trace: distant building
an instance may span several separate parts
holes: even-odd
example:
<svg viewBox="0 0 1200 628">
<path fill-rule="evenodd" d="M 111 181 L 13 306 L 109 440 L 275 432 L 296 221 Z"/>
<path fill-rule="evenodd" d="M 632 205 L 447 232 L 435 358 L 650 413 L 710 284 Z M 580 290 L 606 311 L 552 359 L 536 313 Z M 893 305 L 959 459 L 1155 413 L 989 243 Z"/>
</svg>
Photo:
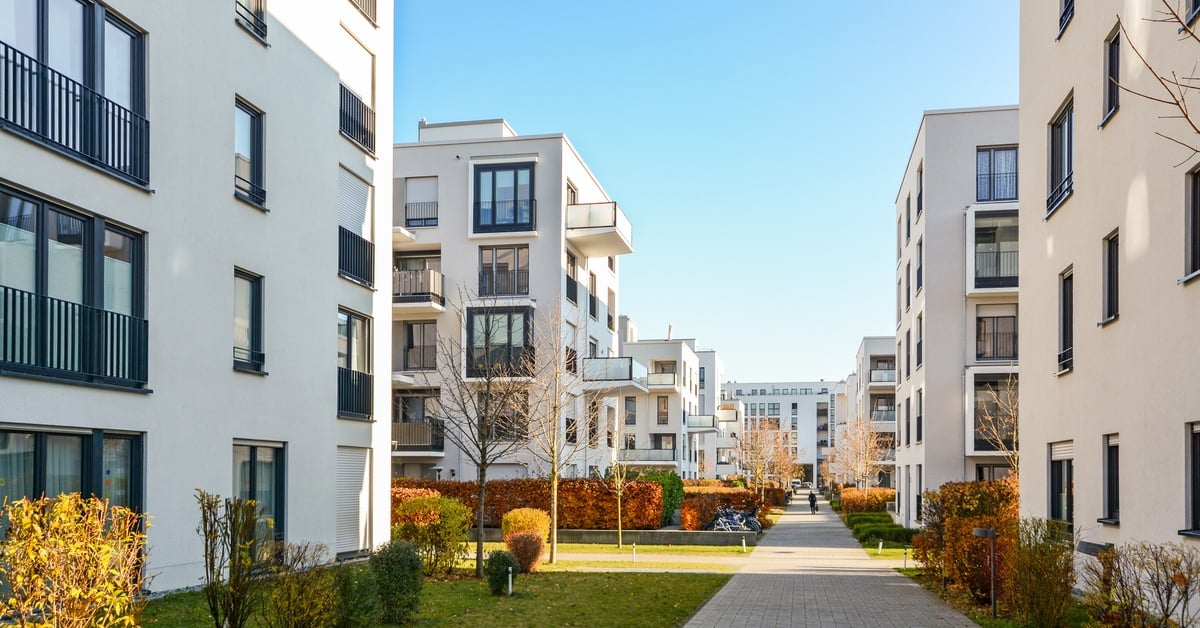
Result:
<svg viewBox="0 0 1200 628">
<path fill-rule="evenodd" d="M 823 448 L 828 447 L 831 425 L 831 406 L 835 403 L 832 391 L 838 381 L 791 382 L 727 382 L 722 385 L 723 396 L 740 401 L 744 407 L 743 434 L 750 429 L 777 429 L 788 435 L 791 454 L 797 464 L 803 465 L 806 479 L 816 481 L 819 462 Z"/>
</svg>

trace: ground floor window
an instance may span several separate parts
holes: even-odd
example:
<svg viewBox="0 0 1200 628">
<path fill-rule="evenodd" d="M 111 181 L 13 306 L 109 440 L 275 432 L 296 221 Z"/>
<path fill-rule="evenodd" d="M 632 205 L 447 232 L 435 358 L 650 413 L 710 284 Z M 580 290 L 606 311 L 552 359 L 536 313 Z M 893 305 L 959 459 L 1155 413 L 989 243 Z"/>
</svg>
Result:
<svg viewBox="0 0 1200 628">
<path fill-rule="evenodd" d="M 96 495 L 108 499 L 112 504 L 137 509 L 141 508 L 142 480 L 141 434 L 114 433 L 96 430 L 65 433 L 7 430 L 0 426 L 0 503 L 44 495 L 52 497 L 65 493 L 78 492 L 86 496 Z"/>
<path fill-rule="evenodd" d="M 1064 453 L 1058 454 L 1052 453 L 1049 478 L 1049 495 L 1050 499 L 1049 516 L 1052 519 L 1065 522 L 1070 526 L 1073 522 L 1073 459 Z M 1059 444 L 1052 447 L 1059 448 Z M 1073 447 L 1071 452 L 1073 456 Z"/>
<path fill-rule="evenodd" d="M 1004 479 L 1012 475 L 1012 470 L 1010 466 L 1006 464 L 981 464 L 976 466 L 976 481 L 992 481 Z"/>
<path fill-rule="evenodd" d="M 233 493 L 238 498 L 255 500 L 259 510 L 257 537 L 260 542 L 280 541 L 284 539 L 285 524 L 284 449 L 282 445 L 234 444 L 233 449 Z"/>
</svg>

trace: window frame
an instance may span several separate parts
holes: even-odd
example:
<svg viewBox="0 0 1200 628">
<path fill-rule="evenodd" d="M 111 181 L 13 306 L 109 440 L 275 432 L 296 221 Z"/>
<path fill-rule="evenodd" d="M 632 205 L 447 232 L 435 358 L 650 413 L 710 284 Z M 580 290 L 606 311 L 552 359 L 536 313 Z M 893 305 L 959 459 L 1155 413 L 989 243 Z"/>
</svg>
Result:
<svg viewBox="0 0 1200 628">
<path fill-rule="evenodd" d="M 1103 278 L 1102 301 L 1102 315 L 1101 326 L 1116 320 L 1119 316 L 1119 279 L 1120 259 L 1119 230 L 1115 230 L 1103 239 Z"/>
<path fill-rule="evenodd" d="M 145 484 L 144 433 L 132 433 L 100 429 L 58 430 L 27 429 L 23 426 L 10 425 L 0 425 L 0 438 L 6 441 L 14 437 L 28 437 L 33 439 L 31 492 L 23 497 L 36 498 L 45 494 L 47 487 L 47 468 L 50 462 L 47 442 L 49 438 L 57 436 L 76 437 L 80 439 L 80 469 L 79 484 L 83 495 L 104 496 L 104 443 L 110 441 L 125 441 L 129 443 L 129 471 L 128 503 L 120 504 L 114 501 L 114 505 L 121 505 L 141 513 L 144 508 Z"/>
<path fill-rule="evenodd" d="M 234 473 L 232 494 L 243 499 L 256 499 L 258 479 L 257 457 L 260 449 L 269 449 L 273 451 L 275 503 L 273 504 L 274 512 L 272 516 L 272 541 L 283 542 L 286 537 L 286 445 L 242 442 L 235 440 L 232 445 L 235 449 L 239 447 L 247 448 L 249 453 L 248 466 L 249 475 L 248 482 L 248 496 L 242 496 L 238 475 Z M 264 540 L 256 539 L 256 544 Z"/>
<path fill-rule="evenodd" d="M 530 290 L 530 248 L 528 244 L 510 244 L 483 246 L 479 247 L 479 297 L 503 296 L 521 296 L 528 295 Z M 508 251 L 512 254 L 514 268 L 507 270 L 498 270 L 499 252 Z M 504 276 L 507 283 L 511 274 L 511 290 L 500 286 L 499 277 Z M 485 256 L 490 253 L 492 257 L 491 263 L 485 261 Z"/>
<path fill-rule="evenodd" d="M 669 396 L 663 395 L 658 395 L 656 399 L 656 425 L 669 425 Z"/>
<path fill-rule="evenodd" d="M 1119 442 L 1118 434 L 1109 434 L 1104 436 L 1103 465 L 1103 508 L 1104 516 L 1096 520 L 1100 523 L 1110 525 L 1119 525 L 1120 517 L 1120 465 Z"/>
<path fill-rule="evenodd" d="M 525 355 L 533 350 L 532 308 L 521 306 L 475 308 L 467 308 L 466 341 L 467 339 L 465 367 L 467 378 L 506 377 L 526 376 Z M 486 325 L 478 330 L 484 334 L 485 341 L 482 347 L 486 355 L 490 353 L 492 346 L 488 341 L 491 335 L 488 331 L 487 320 L 498 315 L 504 315 L 506 322 L 508 343 L 504 345 L 505 359 L 503 364 L 482 363 L 472 354 L 476 349 L 474 339 L 477 332 L 477 320 L 482 318 Z M 521 317 L 521 342 L 519 346 L 512 343 L 514 331 L 514 319 Z"/>
<path fill-rule="evenodd" d="M 265 186 L 264 150 L 265 143 L 263 119 L 265 115 L 263 111 L 239 95 L 235 100 L 235 115 L 239 112 L 248 115 L 250 120 L 249 137 L 250 147 L 248 179 L 238 174 L 236 166 L 237 151 L 237 124 L 234 125 L 235 147 L 234 197 L 261 209 L 265 209 L 267 196 Z"/>
<path fill-rule="evenodd" d="M 1019 163 L 1019 147 L 1015 145 L 999 145 L 997 146 L 977 146 L 976 151 L 976 202 L 1017 202 L 1019 195 L 1019 170 L 1015 169 L 1010 173 L 997 172 L 996 165 L 996 154 L 1000 152 L 1012 151 L 1014 155 L 1014 169 Z M 997 177 L 1012 174 L 1013 182 L 1011 188 L 1013 192 L 1011 197 L 1001 197 L 997 195 Z M 979 172 L 980 158 L 985 153 L 988 157 L 988 173 Z M 986 195 L 981 194 L 981 182 L 986 177 L 988 184 L 988 191 Z"/>
<path fill-rule="evenodd" d="M 1186 423 L 1187 433 L 1187 448 L 1185 452 L 1188 466 L 1185 482 L 1187 489 L 1186 500 L 1188 519 L 1186 528 L 1178 532 L 1182 535 L 1200 537 L 1200 422 Z"/>
<path fill-rule="evenodd" d="M 1179 280 L 1179 284 L 1186 284 L 1200 275 L 1200 164 L 1187 173 L 1185 180 L 1185 256 L 1184 277 Z"/>
<path fill-rule="evenodd" d="M 1069 267 L 1059 275 L 1059 343 L 1058 366 L 1060 375 L 1073 369 L 1074 294 L 1073 279 L 1073 267 Z"/>
<path fill-rule="evenodd" d="M 1046 214 L 1047 218 L 1065 203 L 1073 193 L 1073 144 L 1074 138 L 1073 109 L 1073 93 L 1056 113 L 1049 125 L 1048 157 L 1048 184 L 1049 192 L 1047 197 Z"/>
<path fill-rule="evenodd" d="M 1050 459 L 1050 467 L 1048 475 L 1049 499 L 1048 519 L 1061 522 L 1073 529 L 1074 519 L 1074 493 L 1073 489 L 1074 479 L 1074 458 Z M 1059 495 L 1065 496 L 1065 503 L 1061 503 L 1055 498 Z M 1061 492 L 1055 491 L 1061 488 Z"/>
<path fill-rule="evenodd" d="M 234 0 L 235 6 L 235 20 L 244 30 L 262 43 L 265 43 L 268 29 L 265 19 L 266 7 L 266 0 Z"/>
<path fill-rule="evenodd" d="M 346 330 L 346 366 L 342 366 L 339 356 L 339 367 L 369 375 L 371 374 L 372 362 L 372 319 L 368 316 L 340 306 L 338 310 L 339 319 L 345 317 L 347 321 Z M 365 340 L 362 347 L 358 347 L 354 339 L 356 335 L 355 328 L 360 325 L 365 327 Z M 351 367 L 359 360 L 357 351 L 366 353 L 362 360 L 368 370 L 362 371 L 357 371 Z M 341 336 L 341 327 L 339 323 L 339 336 Z"/>
<path fill-rule="evenodd" d="M 473 165 L 472 180 L 473 201 L 472 206 L 472 225 L 474 233 L 494 233 L 532 231 L 536 231 L 536 162 L 523 162 L 488 164 L 477 164 Z M 496 172 L 513 171 L 513 223 L 500 223 L 496 221 L 496 195 Z M 486 223 L 482 219 L 482 211 L 481 188 L 482 176 L 485 172 L 492 173 L 490 194 L 492 206 L 489 210 L 491 214 L 491 221 Z M 529 171 L 529 197 L 525 199 L 517 198 L 519 172 L 524 170 Z M 517 221 L 519 205 L 523 200 L 528 202 L 529 220 L 525 222 Z"/>
<path fill-rule="evenodd" d="M 1105 75 L 1103 89 L 1103 112 L 1101 121 L 1099 125 L 1102 129 L 1119 110 L 1120 92 L 1121 31 L 1117 26 L 1104 41 L 1104 63 Z"/>
<path fill-rule="evenodd" d="M 235 267 L 234 272 L 235 285 L 238 280 L 247 281 L 250 287 L 250 308 L 248 326 L 249 347 L 239 347 L 236 343 L 236 333 L 233 349 L 233 370 L 258 374 L 265 374 L 264 330 L 263 277 L 239 267 Z"/>
<path fill-rule="evenodd" d="M 579 287 L 578 276 L 578 265 L 577 256 L 573 253 L 567 250 L 566 257 L 566 286 L 565 295 L 568 301 L 573 304 L 578 304 L 578 291 Z"/>
<path fill-rule="evenodd" d="M 404 336 L 403 345 L 404 371 L 429 371 L 437 369 L 437 320 L 412 320 L 404 322 L 403 332 Z M 413 359 L 410 354 L 419 349 L 419 359 Z M 424 342 L 418 345 L 414 342 L 418 335 Z M 432 330 L 432 343 L 430 343 L 428 336 Z"/>
</svg>

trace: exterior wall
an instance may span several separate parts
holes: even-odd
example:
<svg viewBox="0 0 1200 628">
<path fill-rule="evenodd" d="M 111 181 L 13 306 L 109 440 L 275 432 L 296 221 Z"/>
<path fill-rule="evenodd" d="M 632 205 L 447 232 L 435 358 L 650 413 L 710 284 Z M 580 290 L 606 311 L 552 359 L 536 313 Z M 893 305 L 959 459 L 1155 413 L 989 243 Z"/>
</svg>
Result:
<svg viewBox="0 0 1200 628">
<path fill-rule="evenodd" d="M 836 406 L 832 391 L 839 382 L 833 381 L 803 382 L 726 382 L 722 387 L 723 394 L 742 402 L 745 409 L 745 425 L 743 429 L 748 429 L 758 420 L 778 418 L 781 429 L 788 432 L 793 444 L 795 463 L 810 465 L 815 475 L 822 446 L 817 443 L 829 440 Z M 779 403 L 779 414 L 769 414 L 770 404 Z M 796 407 L 796 413 L 792 412 L 793 403 Z M 820 409 L 822 416 L 817 417 Z"/>
<path fill-rule="evenodd" d="M 1021 2 L 1021 157 L 1023 210 L 1021 220 L 1022 308 L 1020 314 L 1024 378 L 1021 393 L 1021 515 L 1049 517 L 1049 443 L 1073 444 L 1075 529 L 1086 542 L 1120 544 L 1136 540 L 1193 543 L 1179 532 L 1193 527 L 1189 514 L 1195 487 L 1189 483 L 1191 425 L 1200 415 L 1200 403 L 1190 379 L 1200 333 L 1193 322 L 1200 305 L 1198 282 L 1181 280 L 1186 274 L 1188 175 L 1198 165 L 1194 154 L 1155 133 L 1194 143 L 1195 135 L 1179 120 L 1166 119 L 1177 111 L 1123 91 L 1118 111 L 1104 121 L 1104 46 L 1119 14 L 1130 34 L 1120 43 L 1119 79 L 1132 90 L 1158 96 L 1160 88 L 1129 47 L 1132 42 L 1160 73 L 1190 73 L 1196 59 L 1196 43 L 1178 35 L 1176 25 L 1155 23 L 1159 3 L 1102 1 L 1076 4 L 1074 16 L 1060 34 L 1057 5 L 1031 1 Z M 1073 192 L 1050 213 L 1048 203 L 1048 128 L 1062 105 L 1073 96 Z M 1119 318 L 1101 326 L 1104 264 L 1102 240 L 1119 229 Z M 1059 368 L 1060 274 L 1069 267 L 1074 270 L 1073 365 L 1069 371 Z M 1120 521 L 1096 522 L 1106 517 L 1104 451 L 1105 435 L 1120 435 Z"/>
<path fill-rule="evenodd" d="M 916 494 L 949 481 L 975 480 L 977 465 L 1005 464 L 1001 455 L 974 455 L 973 448 L 974 373 L 1009 372 L 1016 360 L 976 360 L 976 316 L 980 304 L 1017 304 L 1017 288 L 975 290 L 973 221 L 981 212 L 1016 209 L 1015 202 L 978 202 L 976 191 L 976 148 L 1016 145 L 1017 112 L 1016 107 L 931 111 L 925 113 L 896 199 L 897 281 L 896 385 L 898 513 L 905 525 L 914 525 L 917 513 Z M 921 439 L 915 434 L 918 390 L 923 398 Z M 917 339 L 923 333 L 920 365 L 917 359 Z M 916 286 L 919 266 L 923 275 L 920 290 Z M 921 470 L 920 487 L 916 479 L 918 466 Z M 923 260 L 918 259 L 918 248 L 923 249 Z M 918 316 L 923 322 L 923 330 L 918 330 Z"/>
<path fill-rule="evenodd" d="M 650 374 L 663 373 L 661 363 L 675 362 L 676 374 L 673 384 L 655 385 L 653 381 L 648 384 L 646 392 L 633 394 L 637 398 L 638 410 L 636 426 L 623 425 L 622 439 L 628 434 L 635 434 L 636 449 L 652 449 L 655 435 L 671 435 L 674 440 L 674 460 L 657 462 L 630 462 L 634 466 L 674 470 L 683 478 L 695 478 L 699 476 L 696 449 L 699 434 L 690 434 L 687 425 L 687 416 L 699 414 L 698 396 L 699 388 L 698 379 L 700 359 L 696 352 L 694 340 L 647 340 L 623 343 L 624 355 L 648 367 Z M 658 396 L 666 396 L 668 400 L 667 423 L 659 425 L 657 416 Z M 623 448 L 615 454 L 620 458 L 626 455 Z M 712 451 L 715 457 L 715 444 Z"/>
<path fill-rule="evenodd" d="M 895 359 L 895 336 L 881 336 L 877 337 L 865 337 L 860 344 L 856 357 L 857 376 L 847 380 L 848 384 L 853 383 L 853 414 L 848 414 L 846 423 L 854 421 L 869 421 L 873 432 L 891 435 L 895 443 L 898 413 L 895 409 L 895 382 L 896 378 Z M 878 485 L 896 487 L 895 461 L 896 451 L 893 447 L 881 452 L 883 468 L 879 474 Z M 874 399 L 883 399 L 885 403 L 890 397 L 893 409 L 889 415 L 886 410 L 877 411 Z M 890 361 L 891 369 L 886 367 Z"/>
<path fill-rule="evenodd" d="M 374 53 L 375 110 L 392 111 L 392 9 L 382 2 L 374 25 L 346 1 L 312 7 L 279 2 L 266 15 L 268 47 L 235 23 L 234 2 L 183 4 L 113 0 L 104 6 L 145 32 L 145 112 L 151 126 L 149 184 L 143 189 L 14 135 L 0 132 L 0 183 L 90 215 L 99 215 L 142 234 L 145 314 L 149 322 L 148 383 L 142 392 L 130 392 L 9 376 L 0 377 L 0 430 L 141 436 L 132 483 L 153 523 L 147 532 L 155 591 L 195 585 L 202 572 L 202 542 L 194 532 L 199 516 L 193 493 L 197 487 L 226 496 L 234 494 L 232 448 L 235 441 L 282 444 L 285 457 L 283 532 L 288 541 L 312 541 L 336 547 L 335 492 L 337 446 L 379 449 L 364 483 L 373 509 L 366 525 L 364 548 L 388 540 L 387 433 L 370 422 L 337 420 L 337 313 L 340 305 L 375 317 L 374 340 L 390 342 L 386 299 L 338 276 L 338 176 L 342 166 L 375 185 L 374 242 L 388 242 L 391 155 L 385 150 L 371 156 L 339 134 L 339 75 L 351 31 Z M 269 213 L 234 198 L 231 162 L 234 97 L 243 96 L 264 112 L 264 177 Z M 264 377 L 231 370 L 232 277 L 235 266 L 263 275 Z M 375 386 L 372 402 L 376 416 L 387 407 L 387 387 Z M 391 138 L 390 116 L 380 115 L 373 131 L 380 138 Z M 375 373 L 386 373 L 387 356 L 380 352 L 372 362 Z M 386 277 L 386 261 L 377 256 L 376 278 Z"/>
</svg>

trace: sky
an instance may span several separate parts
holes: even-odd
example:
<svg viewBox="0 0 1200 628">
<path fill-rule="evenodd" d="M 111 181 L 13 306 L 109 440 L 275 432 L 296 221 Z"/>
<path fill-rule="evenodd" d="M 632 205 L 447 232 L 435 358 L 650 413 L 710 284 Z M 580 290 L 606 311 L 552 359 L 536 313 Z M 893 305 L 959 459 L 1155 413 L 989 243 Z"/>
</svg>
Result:
<svg viewBox="0 0 1200 628">
<path fill-rule="evenodd" d="M 620 309 L 636 322 L 642 339 L 665 337 L 670 324 L 675 338 L 695 338 L 700 347 L 718 350 L 729 381 L 812 381 L 843 378 L 852 371 L 861 337 L 895 333 L 895 199 L 923 110 L 1015 104 L 1018 98 L 1017 1 L 873 0 L 849 4 L 800 0 L 730 4 L 705 1 L 515 1 L 502 3 L 396 0 L 395 142 L 415 142 L 418 119 L 434 122 L 503 118 L 520 134 L 565 133 L 633 225 L 634 253 L 620 259 Z"/>
</svg>

